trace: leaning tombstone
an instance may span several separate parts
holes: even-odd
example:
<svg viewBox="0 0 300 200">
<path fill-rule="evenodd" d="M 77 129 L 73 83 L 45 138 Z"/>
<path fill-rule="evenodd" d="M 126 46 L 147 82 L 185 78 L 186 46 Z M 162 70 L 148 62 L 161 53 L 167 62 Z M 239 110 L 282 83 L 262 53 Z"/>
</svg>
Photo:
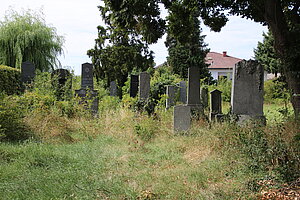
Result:
<svg viewBox="0 0 300 200">
<path fill-rule="evenodd" d="M 208 88 L 204 87 L 201 87 L 200 91 L 200 95 L 201 101 L 203 108 L 207 108 L 208 106 Z"/>
<path fill-rule="evenodd" d="M 175 105 L 176 101 L 176 86 L 171 85 L 167 85 L 166 88 L 167 99 L 166 100 L 166 107 L 167 109 Z"/>
<path fill-rule="evenodd" d="M 33 80 L 35 76 L 35 65 L 32 63 L 28 61 L 24 62 L 23 62 L 21 66 L 21 82 L 26 84 L 30 84 Z"/>
<path fill-rule="evenodd" d="M 130 84 L 130 97 L 136 97 L 137 93 L 138 93 L 139 79 L 138 75 L 131 75 Z"/>
<path fill-rule="evenodd" d="M 190 129 L 191 123 L 191 107 L 186 105 L 179 105 L 174 107 L 173 120 L 173 125 L 174 131 L 175 133 L 186 132 Z"/>
<path fill-rule="evenodd" d="M 98 104 L 99 100 L 98 95 L 98 91 L 96 90 L 94 90 L 93 79 L 93 68 L 92 64 L 88 63 L 84 63 L 83 65 L 82 63 L 82 68 L 81 85 L 81 89 L 79 90 L 75 90 L 75 94 L 82 99 L 80 101 L 81 104 L 85 104 L 87 108 L 91 110 L 93 115 L 97 115 L 98 111 Z M 89 103 L 91 100 L 91 104 Z"/>
<path fill-rule="evenodd" d="M 111 80 L 109 89 L 110 91 L 110 96 L 117 96 L 117 86 L 116 81 L 112 81 Z"/>
<path fill-rule="evenodd" d="M 222 112 L 222 95 L 221 97 L 222 92 L 216 89 L 210 92 L 210 119 L 211 121 L 216 120 L 220 120 Z"/>
<path fill-rule="evenodd" d="M 139 100 L 141 101 L 145 101 L 149 98 L 150 92 L 150 75 L 146 72 L 141 72 L 139 76 Z"/>
<path fill-rule="evenodd" d="M 70 95 L 71 91 L 70 93 L 72 86 L 72 76 L 68 69 L 55 69 L 51 74 L 52 84 L 56 90 L 56 96 L 59 100 L 63 100 L 67 95 L 69 93 Z"/>
<path fill-rule="evenodd" d="M 258 121 L 261 123 L 265 124 L 265 118 L 263 112 L 263 93 L 264 77 L 264 73 L 263 66 L 256 61 L 250 60 L 249 61 L 243 60 L 236 64 L 234 68 L 232 88 L 231 103 L 232 114 L 237 117 L 238 123 L 240 124 L 250 119 L 252 121 Z"/>
<path fill-rule="evenodd" d="M 183 103 L 184 104 L 188 103 L 187 102 L 187 90 L 186 81 L 181 81 L 179 84 L 179 88 L 180 92 L 179 101 Z"/>
</svg>

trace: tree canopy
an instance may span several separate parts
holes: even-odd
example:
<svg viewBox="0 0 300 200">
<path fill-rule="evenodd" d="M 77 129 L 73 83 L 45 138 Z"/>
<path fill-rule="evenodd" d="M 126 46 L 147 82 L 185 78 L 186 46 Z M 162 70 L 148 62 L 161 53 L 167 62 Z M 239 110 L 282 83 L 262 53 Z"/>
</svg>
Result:
<svg viewBox="0 0 300 200">
<path fill-rule="evenodd" d="M 56 33 L 56 29 L 46 24 L 42 13 L 28 10 L 21 14 L 20 14 L 15 11 L 11 10 L 6 13 L 4 20 L 0 22 L 0 64 L 2 64 L 17 68 L 20 68 L 22 62 L 29 61 L 35 64 L 36 68 L 42 71 L 49 71 L 59 64 L 57 57 L 63 53 L 62 47 L 64 42 L 64 38 Z"/>
</svg>

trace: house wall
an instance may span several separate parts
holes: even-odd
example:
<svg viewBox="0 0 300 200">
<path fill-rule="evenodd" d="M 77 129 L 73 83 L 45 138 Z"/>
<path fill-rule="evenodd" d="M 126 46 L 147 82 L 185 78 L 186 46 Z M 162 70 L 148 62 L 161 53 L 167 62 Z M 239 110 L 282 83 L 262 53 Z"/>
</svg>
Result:
<svg viewBox="0 0 300 200">
<path fill-rule="evenodd" d="M 209 69 L 209 73 L 210 71 L 214 80 L 218 80 L 218 77 L 221 76 L 227 76 L 227 77 L 229 76 L 230 81 L 232 78 L 232 71 L 233 73 L 232 69 Z"/>
</svg>

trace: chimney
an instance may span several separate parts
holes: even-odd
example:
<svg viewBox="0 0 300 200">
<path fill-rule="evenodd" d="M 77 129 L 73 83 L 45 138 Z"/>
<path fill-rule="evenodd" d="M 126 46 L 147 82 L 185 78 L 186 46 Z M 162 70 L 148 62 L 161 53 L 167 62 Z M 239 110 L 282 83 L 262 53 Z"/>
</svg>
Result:
<svg viewBox="0 0 300 200">
<path fill-rule="evenodd" d="M 223 57 L 227 57 L 227 51 L 223 51 Z"/>
</svg>

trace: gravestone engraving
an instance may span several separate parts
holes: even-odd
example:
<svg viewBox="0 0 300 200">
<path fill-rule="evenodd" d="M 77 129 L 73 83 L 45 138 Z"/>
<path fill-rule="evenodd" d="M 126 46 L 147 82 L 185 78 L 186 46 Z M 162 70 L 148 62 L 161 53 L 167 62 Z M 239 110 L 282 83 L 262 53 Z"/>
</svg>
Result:
<svg viewBox="0 0 300 200">
<path fill-rule="evenodd" d="M 70 72 L 66 69 L 55 69 L 51 74 L 52 81 L 52 85 L 56 88 L 56 95 L 59 100 L 62 100 L 64 95 L 65 93 L 66 95 L 67 91 L 70 91 L 72 87 L 72 76 Z"/>
<path fill-rule="evenodd" d="M 32 82 L 35 76 L 35 68 L 34 64 L 28 61 L 24 62 L 23 62 L 21 66 L 21 82 L 28 84 Z"/>
<path fill-rule="evenodd" d="M 167 99 L 166 100 L 166 107 L 167 109 L 175 105 L 176 101 L 176 86 L 171 85 L 167 85 L 166 88 Z"/>
<path fill-rule="evenodd" d="M 131 75 L 130 86 L 130 97 L 136 97 L 137 93 L 138 93 L 139 79 L 138 75 Z"/>
<path fill-rule="evenodd" d="M 244 117 L 241 115 L 247 115 L 251 118 L 261 118 L 263 115 L 263 94 L 264 76 L 263 78 L 264 73 L 263 66 L 256 61 L 251 60 L 247 61 L 243 60 L 236 64 L 234 68 L 232 88 L 231 101 L 231 105 L 232 113 L 236 115 L 241 119 L 246 119 L 249 117 Z"/>
<path fill-rule="evenodd" d="M 188 97 L 187 104 L 190 105 L 194 106 L 195 105 L 200 105 L 200 72 L 199 68 L 195 67 L 190 67 L 188 70 Z"/>
<path fill-rule="evenodd" d="M 146 72 L 142 72 L 141 74 L 140 72 L 139 79 L 139 99 L 142 100 L 147 100 L 149 98 L 150 92 L 150 75 Z"/>
<path fill-rule="evenodd" d="M 183 103 L 184 104 L 188 103 L 187 102 L 187 90 L 186 81 L 182 81 L 179 83 L 180 93 L 179 101 Z"/>
<path fill-rule="evenodd" d="M 85 89 L 90 88 L 88 89 L 93 90 L 94 87 L 93 82 L 93 65 L 89 63 L 85 63 L 83 64 L 82 65 L 82 70 L 81 85 L 81 89 Z"/>
<path fill-rule="evenodd" d="M 110 89 L 109 87 L 110 91 L 110 96 L 117 96 L 117 86 L 116 81 L 111 81 L 110 84 Z"/>
<path fill-rule="evenodd" d="M 174 107 L 173 120 L 174 133 L 179 132 L 185 132 L 189 130 L 191 125 L 191 107 L 186 105 L 179 105 Z"/>
<path fill-rule="evenodd" d="M 222 92 L 216 89 L 216 90 L 211 91 L 210 94 L 210 120 L 214 120 L 215 118 L 215 116 L 222 114 L 222 95 L 221 97 Z"/>
<path fill-rule="evenodd" d="M 203 108 L 207 108 L 208 106 L 208 88 L 204 87 L 201 87 L 200 91 L 200 95 L 201 101 Z"/>
</svg>

